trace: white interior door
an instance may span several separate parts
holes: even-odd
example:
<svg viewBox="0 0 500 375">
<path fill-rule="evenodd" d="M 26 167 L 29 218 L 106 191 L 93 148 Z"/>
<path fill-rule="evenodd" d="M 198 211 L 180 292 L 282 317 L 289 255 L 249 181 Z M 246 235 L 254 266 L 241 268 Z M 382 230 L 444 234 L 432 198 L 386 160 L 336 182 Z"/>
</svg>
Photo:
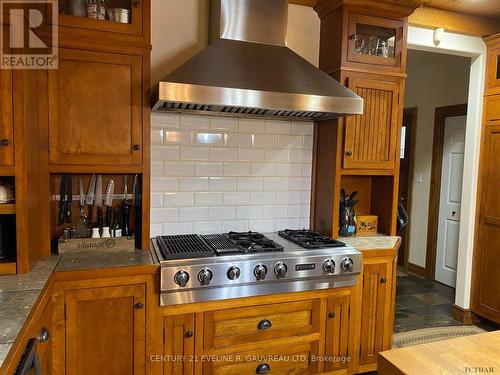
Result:
<svg viewBox="0 0 500 375">
<path fill-rule="evenodd" d="M 466 120 L 466 116 L 446 117 L 445 126 L 442 168 L 438 233 L 435 278 L 435 279 L 444 284 L 455 287 L 460 224 L 460 218 L 463 172 Z"/>
</svg>

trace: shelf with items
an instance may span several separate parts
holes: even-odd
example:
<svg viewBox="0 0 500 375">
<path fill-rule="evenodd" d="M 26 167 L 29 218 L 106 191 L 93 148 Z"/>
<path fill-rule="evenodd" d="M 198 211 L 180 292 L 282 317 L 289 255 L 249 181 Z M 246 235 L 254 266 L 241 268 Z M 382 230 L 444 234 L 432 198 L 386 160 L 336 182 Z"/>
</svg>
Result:
<svg viewBox="0 0 500 375">
<path fill-rule="evenodd" d="M 15 199 L 15 183 L 14 177 L 10 176 L 4 176 L 0 178 L 0 215 L 7 215 L 16 213 Z"/>
<path fill-rule="evenodd" d="M 79 239 L 82 247 L 99 249 L 98 238 L 91 239 L 93 228 L 99 228 L 99 237 L 103 234 L 102 227 L 109 227 L 110 233 L 114 229 L 113 225 L 119 223 L 122 234 L 115 237 L 126 238 L 135 242 L 131 243 L 126 241 L 114 241 L 121 246 L 125 245 L 134 248 L 143 248 L 143 228 L 142 175 L 126 174 L 50 174 L 51 213 L 50 228 L 53 251 L 56 252 L 58 245 L 66 248 L 71 247 L 67 240 Z M 102 206 L 97 203 L 100 183 Z M 106 201 L 108 186 L 113 186 L 112 192 Z M 103 245 L 108 237 L 103 237 Z M 93 190 L 94 198 L 90 198 Z M 79 193 L 83 189 L 83 196 Z M 70 190 L 66 186 L 71 186 Z"/>
<path fill-rule="evenodd" d="M 4 215 L 15 214 L 16 210 L 16 208 L 15 203 L 9 203 L 1 204 L 0 202 L 0 215 Z"/>
</svg>

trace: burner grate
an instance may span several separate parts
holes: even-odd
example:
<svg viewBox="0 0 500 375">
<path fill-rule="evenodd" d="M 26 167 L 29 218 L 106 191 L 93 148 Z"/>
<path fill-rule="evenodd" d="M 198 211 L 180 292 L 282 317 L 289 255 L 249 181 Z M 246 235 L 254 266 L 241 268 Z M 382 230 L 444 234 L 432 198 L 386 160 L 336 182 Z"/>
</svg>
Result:
<svg viewBox="0 0 500 375">
<path fill-rule="evenodd" d="M 169 260 L 189 258 L 210 257 L 214 256 L 214 252 L 207 245 L 200 236 L 192 234 L 188 235 L 180 235 L 160 236 L 156 238 L 161 252 L 165 260 Z"/>
<path fill-rule="evenodd" d="M 284 238 L 295 243 L 304 248 L 308 249 L 331 248 L 339 247 L 343 247 L 346 245 L 344 243 L 321 234 L 310 230 L 305 229 L 299 230 L 294 230 L 286 229 L 277 233 Z"/>
<path fill-rule="evenodd" d="M 217 255 L 221 255 L 240 254 L 244 252 L 239 248 L 232 242 L 224 236 L 220 234 L 211 234 L 209 235 L 202 235 L 202 237 L 215 251 Z"/>
</svg>

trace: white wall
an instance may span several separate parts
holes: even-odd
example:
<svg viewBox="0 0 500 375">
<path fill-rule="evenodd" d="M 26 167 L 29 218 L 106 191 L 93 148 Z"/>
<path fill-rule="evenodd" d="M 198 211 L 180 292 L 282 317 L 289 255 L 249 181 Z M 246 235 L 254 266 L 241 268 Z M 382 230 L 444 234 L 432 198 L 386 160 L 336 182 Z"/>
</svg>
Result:
<svg viewBox="0 0 500 375">
<path fill-rule="evenodd" d="M 414 179 L 413 185 L 410 246 L 409 255 L 409 261 L 414 264 L 425 267 L 425 263 L 428 214 L 431 173 L 435 108 L 440 107 L 467 103 L 468 98 L 469 75 L 471 62 L 469 58 L 421 51 L 409 50 L 407 72 L 408 76 L 405 95 L 405 108 L 418 107 L 417 115 L 415 165 L 414 173 L 416 177 L 421 176 L 421 183 Z"/>
<path fill-rule="evenodd" d="M 208 0 L 152 0 L 152 18 L 151 33 L 152 37 L 151 74 L 153 86 L 160 79 L 177 68 L 205 47 L 208 42 Z M 320 21 L 313 8 L 289 4 L 288 31 L 287 43 L 290 48 L 313 64 L 318 66 L 319 56 Z"/>
</svg>

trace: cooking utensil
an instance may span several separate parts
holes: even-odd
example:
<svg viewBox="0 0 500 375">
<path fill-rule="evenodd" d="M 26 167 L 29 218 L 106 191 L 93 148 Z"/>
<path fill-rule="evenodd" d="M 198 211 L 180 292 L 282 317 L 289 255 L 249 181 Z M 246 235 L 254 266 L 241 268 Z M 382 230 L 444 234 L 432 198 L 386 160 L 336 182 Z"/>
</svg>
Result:
<svg viewBox="0 0 500 375">
<path fill-rule="evenodd" d="M 114 189 L 114 181 L 110 180 L 108 183 L 106 190 L 105 197 L 106 212 L 105 225 L 107 227 L 109 227 L 111 223 L 111 218 L 112 208 Z"/>
<path fill-rule="evenodd" d="M 97 207 L 97 221 L 96 226 L 100 228 L 103 226 L 102 209 L 103 202 L 102 183 L 102 175 L 98 174 L 96 182 L 95 201 L 94 205 Z"/>
<path fill-rule="evenodd" d="M 67 193 L 66 210 L 65 219 L 66 223 L 71 223 L 72 221 L 72 201 L 73 197 L 72 192 L 72 175 L 68 173 L 67 178 Z"/>
<path fill-rule="evenodd" d="M 63 174 L 61 178 L 60 193 L 60 202 L 59 225 L 61 226 L 65 224 L 68 208 L 68 192 L 70 188 L 69 183 L 68 175 L 67 174 Z"/>
<path fill-rule="evenodd" d="M 122 231 L 122 235 L 125 236 L 131 236 L 132 234 L 130 227 L 130 214 L 131 208 L 129 203 L 128 202 L 128 175 L 125 176 L 124 185 L 124 196 L 125 194 L 124 200 L 122 204 L 122 208 L 124 221 Z"/>
<path fill-rule="evenodd" d="M 134 178 L 133 191 L 133 202 L 134 218 L 136 238 L 138 241 L 140 233 L 142 233 L 142 212 L 141 208 L 142 204 L 141 199 L 141 191 L 139 178 L 137 173 Z"/>
<path fill-rule="evenodd" d="M 87 217 L 88 215 L 89 222 L 93 220 L 93 209 L 95 197 L 96 183 L 96 176 L 94 173 L 91 177 L 89 184 L 88 191 L 87 190 L 86 204 L 88 207 L 88 212 Z"/>
<path fill-rule="evenodd" d="M 84 238 L 88 236 L 87 230 L 88 222 L 88 216 L 84 213 L 85 202 L 84 189 L 83 185 L 83 181 L 80 177 L 79 180 L 79 199 L 80 211 L 80 215 L 77 222 L 77 237 L 80 238 Z"/>
<path fill-rule="evenodd" d="M 129 9 L 121 8 L 110 8 L 106 10 L 106 13 L 107 19 L 113 22 L 126 23 L 130 23 L 131 17 L 130 18 L 131 13 Z"/>
</svg>

